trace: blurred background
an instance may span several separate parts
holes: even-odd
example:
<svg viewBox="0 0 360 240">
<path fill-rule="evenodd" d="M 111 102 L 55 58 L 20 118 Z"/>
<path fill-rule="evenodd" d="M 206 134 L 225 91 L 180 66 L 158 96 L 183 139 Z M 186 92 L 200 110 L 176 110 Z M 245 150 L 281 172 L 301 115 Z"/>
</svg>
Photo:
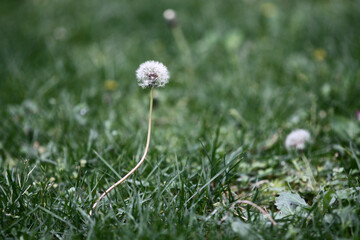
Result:
<svg viewBox="0 0 360 240">
<path fill-rule="evenodd" d="M 1 140 L 9 150 L 19 144 L 25 137 L 33 140 L 43 138 L 45 142 L 58 141 L 67 136 L 73 140 L 87 139 L 90 127 L 102 131 L 107 119 L 109 131 L 116 129 L 123 133 L 130 127 L 129 134 L 146 120 L 147 98 L 145 92 L 136 85 L 135 71 L 140 63 L 152 59 L 163 62 L 171 71 L 171 82 L 166 88 L 159 91 L 159 100 L 162 105 L 159 111 L 159 124 L 172 126 L 171 135 L 200 137 L 193 125 L 201 125 L 199 130 L 215 124 L 223 114 L 231 135 L 235 126 L 240 132 L 233 137 L 242 142 L 255 136 L 266 139 L 269 134 L 261 135 L 265 130 L 276 131 L 280 128 L 315 124 L 331 115 L 356 120 L 356 110 L 360 108 L 358 98 L 359 89 L 360 25 L 360 5 L 358 1 L 260 1 L 254 0 L 236 1 L 135 1 L 58 1 L 32 0 L 28 1 L 1 1 L 0 6 L 0 61 Z M 163 11 L 169 8 L 175 9 L 179 25 L 175 30 L 168 27 L 163 17 Z M 254 132 L 248 136 L 241 132 L 242 126 Z"/>
</svg>

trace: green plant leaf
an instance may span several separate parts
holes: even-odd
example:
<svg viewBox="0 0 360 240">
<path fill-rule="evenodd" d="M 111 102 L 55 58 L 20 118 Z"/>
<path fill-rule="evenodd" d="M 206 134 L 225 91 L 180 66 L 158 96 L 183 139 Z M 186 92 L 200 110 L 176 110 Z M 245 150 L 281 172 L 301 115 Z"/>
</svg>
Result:
<svg viewBox="0 0 360 240">
<path fill-rule="evenodd" d="M 309 206 L 305 201 L 305 200 L 300 197 L 297 193 L 285 192 L 281 192 L 283 193 L 279 193 L 279 195 L 275 200 L 275 205 L 277 206 L 278 210 L 280 210 L 282 215 L 286 216 L 287 215 L 291 215 L 295 214 L 299 212 L 305 207 L 309 207 Z"/>
<path fill-rule="evenodd" d="M 332 189 L 331 189 L 325 193 L 323 199 L 323 213 L 325 213 L 330 205 L 330 203 L 333 197 L 333 194 L 336 192 Z"/>
</svg>

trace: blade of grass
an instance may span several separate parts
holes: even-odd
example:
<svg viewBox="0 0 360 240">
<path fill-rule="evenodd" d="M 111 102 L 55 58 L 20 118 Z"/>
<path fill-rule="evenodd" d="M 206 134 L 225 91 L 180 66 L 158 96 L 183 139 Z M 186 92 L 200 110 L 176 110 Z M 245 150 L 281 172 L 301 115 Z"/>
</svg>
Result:
<svg viewBox="0 0 360 240">
<path fill-rule="evenodd" d="M 55 218 L 65 223 L 70 227 L 74 229 L 76 229 L 75 226 L 74 226 L 69 222 L 62 218 L 56 214 L 45 208 L 41 206 L 37 206 L 40 207 L 38 208 L 49 214 Z"/>
<path fill-rule="evenodd" d="M 105 165 L 119 178 L 121 179 L 122 178 L 109 163 L 99 154 L 98 155 L 97 151 L 94 150 L 94 152 Z"/>
</svg>

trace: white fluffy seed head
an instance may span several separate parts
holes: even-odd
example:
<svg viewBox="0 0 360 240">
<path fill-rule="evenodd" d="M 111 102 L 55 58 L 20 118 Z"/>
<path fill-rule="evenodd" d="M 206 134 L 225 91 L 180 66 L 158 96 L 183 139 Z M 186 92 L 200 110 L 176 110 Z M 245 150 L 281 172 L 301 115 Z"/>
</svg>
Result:
<svg viewBox="0 0 360 240">
<path fill-rule="evenodd" d="M 178 23 L 177 20 L 176 16 L 176 12 L 172 9 L 168 9 L 163 12 L 163 16 L 165 20 L 170 27 L 176 27 Z"/>
<path fill-rule="evenodd" d="M 140 65 L 136 72 L 136 75 L 139 86 L 143 88 L 159 87 L 163 87 L 168 83 L 170 76 L 167 67 L 163 64 L 159 62 L 150 60 L 145 62 Z"/>
<path fill-rule="evenodd" d="M 164 11 L 163 16 L 165 19 L 165 20 L 170 21 L 175 19 L 176 17 L 176 12 L 172 9 L 168 9 Z"/>
<path fill-rule="evenodd" d="M 286 149 L 296 148 L 296 150 L 302 150 L 305 148 L 306 144 L 306 143 L 311 141 L 311 137 L 310 133 L 306 130 L 302 129 L 297 129 L 288 134 L 285 141 L 285 145 Z"/>
</svg>

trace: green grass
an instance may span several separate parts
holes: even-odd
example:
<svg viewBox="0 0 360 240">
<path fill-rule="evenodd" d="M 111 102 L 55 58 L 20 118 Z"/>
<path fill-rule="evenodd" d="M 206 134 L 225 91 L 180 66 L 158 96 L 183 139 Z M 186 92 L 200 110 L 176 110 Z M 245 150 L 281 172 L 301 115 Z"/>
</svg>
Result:
<svg viewBox="0 0 360 240">
<path fill-rule="evenodd" d="M 118 1 L 112 0 L 46 1 L 42 0 L 20 1 L 5 0 L 0 3 L 0 239 L 237 239 L 360 239 L 360 123 L 356 118 L 356 111 L 360 109 L 360 4 L 356 1 L 282 1 L 191 1 Z M 171 74 L 170 84 L 159 90 L 153 115 L 153 129 L 149 155 L 139 170 L 101 202 L 94 217 L 89 217 L 88 213 L 98 196 L 133 167 L 139 159 L 145 146 L 149 92 L 136 86 L 135 71 L 140 63 L 150 59 L 164 62 Z M 285 136 L 297 127 L 311 131 L 313 142 L 304 152 L 288 152 L 284 145 Z M 176 9 L 191 56 L 177 45 L 174 33 L 166 25 L 161 15 L 166 8 Z M 296 192 L 308 205 L 284 216 L 276 207 L 278 193 Z M 273 227 L 268 219 L 254 208 L 241 204 L 230 210 L 232 203 L 239 199 L 251 201 L 268 210 L 278 225 Z M 116 80 L 116 89 L 106 90 L 107 80 Z M 230 212 L 229 218 L 220 222 Z"/>
</svg>

